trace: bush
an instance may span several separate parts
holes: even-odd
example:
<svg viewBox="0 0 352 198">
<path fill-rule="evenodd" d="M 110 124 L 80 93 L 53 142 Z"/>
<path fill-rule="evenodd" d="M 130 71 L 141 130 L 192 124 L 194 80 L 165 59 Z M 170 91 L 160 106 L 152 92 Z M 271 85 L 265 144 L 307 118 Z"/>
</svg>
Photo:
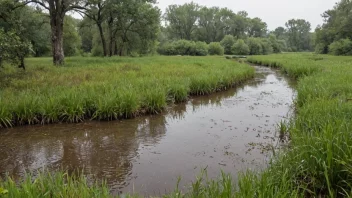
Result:
<svg viewBox="0 0 352 198">
<path fill-rule="evenodd" d="M 210 55 L 223 55 L 224 53 L 224 49 L 219 42 L 211 42 L 208 47 L 208 51 Z"/>
<path fill-rule="evenodd" d="M 158 50 L 157 50 L 159 54 L 164 55 L 177 55 L 177 52 L 173 43 L 166 43 L 164 44 L 160 46 L 159 46 Z"/>
<path fill-rule="evenodd" d="M 159 54 L 164 55 L 182 55 L 201 56 L 206 56 L 208 53 L 208 45 L 204 42 L 197 42 L 185 40 L 177 40 L 179 41 L 174 41 L 170 43 L 166 43 L 160 46 L 159 46 L 158 50 L 157 50 Z"/>
<path fill-rule="evenodd" d="M 259 55 L 263 54 L 263 51 L 260 39 L 251 37 L 247 39 L 247 44 L 249 47 L 250 51 L 250 55 Z"/>
<path fill-rule="evenodd" d="M 183 40 L 179 40 L 174 42 L 173 43 L 173 44 L 175 48 L 177 55 L 191 55 L 191 50 L 194 48 L 195 44 L 193 41 Z"/>
<path fill-rule="evenodd" d="M 204 42 L 197 41 L 199 42 L 195 42 L 195 44 L 194 44 L 192 49 L 191 50 L 191 55 L 194 56 L 204 56 L 208 55 L 208 45 Z"/>
<path fill-rule="evenodd" d="M 232 47 L 232 53 L 236 55 L 249 55 L 250 51 L 249 46 L 241 39 L 239 39 Z"/>
<path fill-rule="evenodd" d="M 329 47 L 329 52 L 330 54 L 339 56 L 340 55 L 352 55 L 352 41 L 349 39 L 342 39 L 337 41 L 336 41 L 330 44 Z"/>
<path fill-rule="evenodd" d="M 235 43 L 236 42 L 234 37 L 231 35 L 226 35 L 221 41 L 220 43 L 221 45 L 224 49 L 224 53 L 227 54 L 231 54 L 232 52 L 232 48 Z"/>
<path fill-rule="evenodd" d="M 272 44 L 270 41 L 270 40 L 264 38 L 260 40 L 262 41 L 260 42 L 262 47 L 262 54 L 265 55 L 271 54 L 273 53 L 273 49 Z"/>
<path fill-rule="evenodd" d="M 327 54 L 329 51 L 329 46 L 326 46 L 328 45 L 322 43 L 318 43 L 317 45 L 316 43 L 315 49 L 315 53 L 320 54 Z"/>
</svg>

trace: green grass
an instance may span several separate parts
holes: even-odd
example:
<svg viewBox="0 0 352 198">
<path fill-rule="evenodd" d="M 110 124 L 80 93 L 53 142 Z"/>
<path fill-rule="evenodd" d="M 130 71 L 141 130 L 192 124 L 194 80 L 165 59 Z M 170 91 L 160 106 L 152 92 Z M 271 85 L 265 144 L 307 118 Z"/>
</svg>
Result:
<svg viewBox="0 0 352 198">
<path fill-rule="evenodd" d="M 290 139 L 288 147 L 276 155 L 268 168 L 261 172 L 247 172 L 242 174 L 235 182 L 230 175 L 222 174 L 218 180 L 207 179 L 206 173 L 196 179 L 185 192 L 176 187 L 174 192 L 163 196 L 166 197 L 237 197 L 253 198 L 284 197 L 352 197 L 352 84 L 352 57 L 339 57 L 316 55 L 304 53 L 302 54 L 287 54 L 263 56 L 255 56 L 248 58 L 250 62 L 279 68 L 293 78 L 298 80 L 297 88 L 296 115 L 290 123 L 281 123 L 279 130 L 283 133 L 289 133 Z M 187 82 L 189 86 L 171 87 L 165 91 L 174 90 L 168 96 L 175 96 L 176 90 L 180 89 L 180 93 L 185 93 L 186 89 L 188 93 L 199 94 L 206 94 L 209 90 L 216 89 L 215 83 L 224 89 L 228 83 L 225 75 L 217 83 L 210 74 L 208 81 L 204 80 L 206 73 L 195 76 Z M 25 117 L 33 115 L 32 111 L 21 111 Z M 30 101 L 25 104 L 36 106 L 35 102 Z M 4 188 L 5 182 L 0 183 L 0 187 Z M 11 115 L 4 111 L 0 111 L 4 115 Z M 29 186 L 36 185 L 28 183 Z M 91 100 L 90 104 L 95 104 Z"/>
<path fill-rule="evenodd" d="M 67 59 L 64 67 L 53 67 L 50 58 L 30 58 L 26 60 L 27 70 L 23 71 L 10 67 L 0 70 L 0 129 L 18 125 L 43 124 L 61 122 L 80 122 L 88 119 L 103 120 L 111 120 L 134 117 L 143 114 L 157 114 L 164 110 L 168 104 L 185 101 L 192 95 L 202 95 L 230 88 L 254 76 L 254 69 L 245 65 L 219 57 L 171 57 L 153 56 L 155 57 L 131 58 L 127 57 L 101 58 L 72 57 Z"/>
<path fill-rule="evenodd" d="M 281 54 L 283 55 L 259 56 L 255 56 L 248 59 L 250 62 L 280 68 L 290 76 L 298 79 L 296 107 L 297 113 L 287 130 L 289 131 L 291 140 L 289 149 L 281 154 L 278 159 L 274 159 L 273 164 L 256 178 L 250 180 L 256 183 L 265 183 L 266 188 L 255 190 L 256 194 L 267 193 L 268 189 L 273 189 L 274 197 L 280 197 L 283 192 L 298 193 L 296 196 L 303 197 L 352 197 L 352 103 L 350 99 L 352 95 L 352 57 L 339 57 L 308 54 Z M 247 180 L 250 175 L 245 175 L 240 181 Z M 261 184 L 255 184 L 254 187 Z"/>
</svg>

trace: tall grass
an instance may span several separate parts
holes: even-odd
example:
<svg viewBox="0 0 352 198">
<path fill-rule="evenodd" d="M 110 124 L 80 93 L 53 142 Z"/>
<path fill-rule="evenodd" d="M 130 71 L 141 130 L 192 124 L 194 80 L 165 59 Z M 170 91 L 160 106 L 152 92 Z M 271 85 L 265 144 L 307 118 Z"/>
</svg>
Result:
<svg viewBox="0 0 352 198">
<path fill-rule="evenodd" d="M 144 113 L 154 114 L 161 113 L 169 103 L 186 101 L 192 95 L 204 95 L 234 86 L 254 76 L 254 69 L 246 65 L 227 60 L 222 57 L 158 57 L 128 58 L 115 57 L 110 59 L 79 57 L 68 58 L 64 67 L 53 67 L 49 58 L 31 58 L 26 60 L 28 70 L 24 72 L 8 67 L 0 72 L 0 127 L 4 128 L 19 125 L 43 124 L 59 122 L 80 122 L 88 119 L 109 120 L 134 117 Z"/>
<path fill-rule="evenodd" d="M 86 177 L 81 174 L 77 174 L 81 176 L 70 175 L 66 172 L 59 172 L 55 173 L 41 172 L 38 176 L 33 177 L 30 173 L 26 175 L 21 182 L 16 182 L 8 176 L 3 182 L 0 178 L 0 198 L 40 198 L 38 197 L 46 198 L 44 197 L 53 198 L 78 198 L 76 197 L 83 198 L 109 198 L 111 197 L 109 189 L 105 183 L 97 183 L 89 184 Z M 120 197 L 132 198 L 137 196 L 125 195 Z M 118 195 L 113 197 L 119 197 Z"/>
<path fill-rule="evenodd" d="M 216 180 L 207 179 L 206 174 L 199 177 L 190 186 L 189 190 L 184 192 L 176 188 L 174 192 L 163 196 L 166 197 L 244 197 L 248 198 L 259 197 L 263 198 L 276 197 L 352 197 L 352 77 L 352 57 L 319 56 L 311 54 L 281 54 L 283 55 L 254 56 L 247 59 L 251 62 L 280 68 L 290 76 L 298 79 L 297 113 L 293 120 L 281 130 L 289 133 L 290 137 L 289 147 L 274 157 L 269 167 L 260 173 L 250 172 L 243 173 L 236 182 L 229 175 L 223 174 Z M 178 86 L 167 89 L 159 93 L 164 93 L 176 95 L 177 91 L 169 90 L 187 90 L 191 93 L 198 94 L 206 94 L 211 90 L 216 91 L 218 86 L 224 89 L 227 85 L 240 81 L 232 81 L 230 76 L 240 75 L 233 79 L 246 79 L 242 75 L 233 73 L 229 75 L 229 71 L 221 75 L 220 81 L 213 80 L 214 76 L 210 75 L 208 81 L 203 80 L 205 74 L 189 78 L 186 82 L 190 89 Z M 21 115 L 33 115 L 32 111 L 20 111 Z M 35 106 L 31 100 L 25 104 Z M 4 182 L 0 183 L 0 187 L 5 189 Z"/>
<path fill-rule="evenodd" d="M 297 114 L 294 121 L 290 125 L 288 129 L 291 139 L 290 148 L 276 159 L 270 168 L 262 173 L 258 177 L 252 178 L 250 174 L 243 177 L 240 181 L 247 180 L 257 183 L 264 183 L 269 188 L 276 185 L 275 196 L 270 197 L 277 197 L 276 194 L 282 194 L 283 190 L 289 193 L 298 193 L 297 196 L 306 197 L 352 197 L 352 191 L 352 105 L 350 99 L 352 96 L 352 57 L 338 57 L 307 54 L 282 54 L 284 55 L 256 56 L 249 58 L 249 62 L 280 68 L 289 75 L 298 79 L 297 92 L 298 90 L 297 103 Z M 259 189 L 255 191 L 258 195 L 267 190 Z M 256 188 L 256 184 L 251 188 Z"/>
</svg>

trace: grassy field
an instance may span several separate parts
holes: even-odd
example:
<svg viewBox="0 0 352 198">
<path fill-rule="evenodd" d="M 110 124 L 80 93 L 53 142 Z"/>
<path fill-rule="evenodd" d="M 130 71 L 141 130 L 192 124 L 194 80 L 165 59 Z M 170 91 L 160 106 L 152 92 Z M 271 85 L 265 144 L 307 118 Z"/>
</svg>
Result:
<svg viewBox="0 0 352 198">
<path fill-rule="evenodd" d="M 17 125 L 36 124 L 43 124 L 59 122 L 78 122 L 89 119 L 100 120 L 110 120 L 133 117 L 147 113 L 151 114 L 160 112 L 170 103 L 186 101 L 190 95 L 202 95 L 226 89 L 241 83 L 254 75 L 254 69 L 244 64 L 218 57 L 168 57 L 156 56 L 154 57 L 132 58 L 95 58 L 79 57 L 67 58 L 65 67 L 53 67 L 50 58 L 31 58 L 26 60 L 27 70 L 23 71 L 10 67 L 0 70 L 0 127 L 9 127 Z"/>
</svg>

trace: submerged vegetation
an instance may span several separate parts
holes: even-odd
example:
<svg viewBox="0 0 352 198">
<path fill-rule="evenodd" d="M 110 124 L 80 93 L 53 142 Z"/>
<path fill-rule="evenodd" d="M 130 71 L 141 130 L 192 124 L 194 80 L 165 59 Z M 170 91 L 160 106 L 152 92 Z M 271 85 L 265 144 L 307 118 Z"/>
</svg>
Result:
<svg viewBox="0 0 352 198">
<path fill-rule="evenodd" d="M 155 57 L 133 58 L 113 58 L 109 59 L 97 58 L 81 58 L 77 57 L 68 59 L 65 67 L 60 68 L 50 67 L 50 59 L 34 58 L 27 60 L 28 68 L 26 72 L 9 67 L 1 74 L 0 113 L 0 127 L 10 127 L 16 125 L 53 123 L 58 122 L 79 122 L 87 119 L 104 120 L 111 120 L 123 118 L 129 118 L 146 113 L 160 113 L 169 103 L 186 101 L 190 95 L 203 95 L 226 89 L 241 83 L 254 75 L 254 69 L 242 64 L 219 57 Z"/>
</svg>

